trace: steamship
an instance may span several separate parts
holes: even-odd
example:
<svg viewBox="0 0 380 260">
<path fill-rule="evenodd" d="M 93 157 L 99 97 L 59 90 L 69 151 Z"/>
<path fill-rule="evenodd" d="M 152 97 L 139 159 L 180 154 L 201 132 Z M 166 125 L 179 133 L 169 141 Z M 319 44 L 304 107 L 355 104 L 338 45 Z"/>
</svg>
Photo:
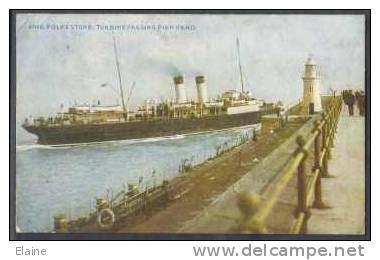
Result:
<svg viewBox="0 0 380 260">
<path fill-rule="evenodd" d="M 51 117 L 27 118 L 22 126 L 27 131 L 37 136 L 39 144 L 52 145 L 72 144 L 120 140 L 170 136 L 211 131 L 256 124 L 260 123 L 262 114 L 267 113 L 268 109 L 264 109 L 263 102 L 252 98 L 250 92 L 244 90 L 243 74 L 240 63 L 239 42 L 237 38 L 237 44 L 241 86 L 241 91 L 231 90 L 225 92 L 217 98 L 212 100 L 208 98 L 205 75 L 199 75 L 194 78 L 198 96 L 196 101 L 188 100 L 186 96 L 185 79 L 183 75 L 178 75 L 173 78 L 175 90 L 175 99 L 163 101 L 148 100 L 134 111 L 127 109 L 131 91 L 126 101 L 124 98 L 116 45 L 114 38 L 114 47 L 116 64 L 119 80 L 119 88 L 122 104 L 114 106 L 94 105 L 77 105 L 70 107 L 66 112 L 62 112 Z"/>
</svg>

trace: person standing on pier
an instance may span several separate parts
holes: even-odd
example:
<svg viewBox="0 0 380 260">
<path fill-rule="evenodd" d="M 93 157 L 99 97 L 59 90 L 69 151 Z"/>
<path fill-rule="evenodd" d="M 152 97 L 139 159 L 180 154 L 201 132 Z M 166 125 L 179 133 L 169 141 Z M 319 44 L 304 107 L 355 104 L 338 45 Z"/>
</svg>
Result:
<svg viewBox="0 0 380 260">
<path fill-rule="evenodd" d="M 354 108 L 355 100 L 355 96 L 352 91 L 353 90 L 349 90 L 344 92 L 346 93 L 343 95 L 343 97 L 345 103 L 348 107 L 349 111 L 349 115 L 352 116 L 354 115 Z"/>
<path fill-rule="evenodd" d="M 355 93 L 357 104 L 357 105 L 359 112 L 360 116 L 364 116 L 365 106 L 365 96 L 364 91 L 358 91 Z"/>
</svg>

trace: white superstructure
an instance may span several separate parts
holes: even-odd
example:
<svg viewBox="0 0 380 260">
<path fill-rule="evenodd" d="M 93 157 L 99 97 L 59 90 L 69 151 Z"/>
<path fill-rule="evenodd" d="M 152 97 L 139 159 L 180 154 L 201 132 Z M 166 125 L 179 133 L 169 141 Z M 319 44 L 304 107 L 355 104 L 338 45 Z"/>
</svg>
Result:
<svg viewBox="0 0 380 260">
<path fill-rule="evenodd" d="M 227 108 L 227 113 L 228 115 L 237 114 L 247 113 L 251 112 L 255 112 L 259 111 L 259 105 L 256 103 L 249 103 L 251 104 L 242 105 L 238 106 L 230 107 Z"/>
</svg>

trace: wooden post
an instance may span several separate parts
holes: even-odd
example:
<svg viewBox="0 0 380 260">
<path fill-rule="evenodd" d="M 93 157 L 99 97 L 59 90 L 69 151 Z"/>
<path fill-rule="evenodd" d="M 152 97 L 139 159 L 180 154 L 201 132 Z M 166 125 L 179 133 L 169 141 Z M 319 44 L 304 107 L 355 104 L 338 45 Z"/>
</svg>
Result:
<svg viewBox="0 0 380 260">
<path fill-rule="evenodd" d="M 322 177 L 325 178 L 329 177 L 328 164 L 328 124 L 327 117 L 325 113 L 322 113 L 323 122 L 325 122 L 323 126 L 322 127 L 322 151 L 326 152 L 325 153 L 322 162 Z"/>
<path fill-rule="evenodd" d="M 264 223 L 255 219 L 255 215 L 263 203 L 262 198 L 258 194 L 251 192 L 246 192 L 246 191 L 239 194 L 238 202 L 238 206 L 241 213 L 241 218 L 239 222 L 239 229 L 240 233 L 249 234 L 264 234 L 268 233 L 267 229 Z"/>
<path fill-rule="evenodd" d="M 333 106 L 331 112 L 331 121 L 329 133 L 330 136 L 329 141 L 330 139 L 329 150 L 329 159 L 331 159 L 331 153 L 330 148 L 333 148 L 334 146 L 334 142 L 335 126 L 335 117 L 336 119 L 335 112 L 335 103 L 334 101 Z"/>
<path fill-rule="evenodd" d="M 332 123 L 332 119 L 331 108 L 329 108 L 328 111 L 326 119 L 326 142 L 325 146 L 327 158 L 330 159 L 331 159 L 330 147 L 331 143 L 331 139 L 332 139 L 331 135 Z"/>
<path fill-rule="evenodd" d="M 320 122 L 321 121 L 318 120 L 314 121 L 314 127 L 313 132 L 318 132 L 318 134 L 316 138 L 315 137 L 314 146 L 314 169 L 319 169 L 320 167 L 319 163 L 320 157 L 320 140 L 321 132 L 319 128 L 320 124 Z"/>
<path fill-rule="evenodd" d="M 57 233 L 66 233 L 68 230 L 67 220 L 64 214 L 58 214 L 53 217 L 54 219 L 54 232 Z"/>
<path fill-rule="evenodd" d="M 241 149 L 239 152 L 239 156 L 238 165 L 239 163 L 238 167 L 240 168 L 242 163 L 242 154 Z"/>
<path fill-rule="evenodd" d="M 334 135 L 333 134 L 333 116 L 331 113 L 332 108 L 330 108 L 330 114 L 328 118 L 328 122 L 329 122 L 327 130 L 326 135 L 327 140 L 325 148 L 326 152 L 326 155 L 324 159 L 324 167 L 326 170 L 326 172 L 327 174 L 323 176 L 328 178 L 335 177 L 331 175 L 330 174 L 328 170 L 328 159 L 329 161 L 332 157 L 331 149 L 333 144 Z"/>
<path fill-rule="evenodd" d="M 334 100 L 334 107 L 333 112 L 334 110 L 333 118 L 333 122 L 331 131 L 332 135 L 331 142 L 331 147 L 334 147 L 335 146 L 334 139 L 336 131 L 337 123 L 337 116 L 338 118 L 337 109 L 337 104 L 338 106 L 337 100 Z"/>
<path fill-rule="evenodd" d="M 339 118 L 341 109 L 341 99 L 337 99 L 336 114 L 335 129 L 335 133 L 336 133 L 339 131 L 337 130 Z"/>
<path fill-rule="evenodd" d="M 321 123 L 318 119 L 314 123 L 314 131 L 317 131 L 318 133 L 314 143 L 314 164 L 313 171 L 314 169 L 314 174 L 317 174 L 317 177 L 314 192 L 314 199 L 313 206 L 314 208 L 323 209 L 329 208 L 322 200 L 322 171 L 320 163 L 321 147 L 321 131 L 319 127 Z"/>
<path fill-rule="evenodd" d="M 303 224 L 301 232 L 306 234 L 307 230 L 307 221 L 310 216 L 310 212 L 308 208 L 307 202 L 306 177 L 306 160 L 308 156 L 307 152 L 304 148 L 305 143 L 305 139 L 301 135 L 297 137 L 296 142 L 298 146 L 297 153 L 303 153 L 304 155 L 303 159 L 302 160 L 298 166 L 297 173 L 297 180 L 298 202 L 298 206 L 296 212 L 296 216 L 298 217 L 301 212 L 305 214 L 305 220 Z"/>
<path fill-rule="evenodd" d="M 253 141 L 257 141 L 256 130 L 255 126 L 253 129 L 252 135 L 252 139 Z"/>
<path fill-rule="evenodd" d="M 317 178 L 315 187 L 314 202 L 313 206 L 318 208 L 321 203 L 322 205 L 321 177 L 320 158 L 320 133 L 321 133 L 319 129 L 320 122 L 321 121 L 317 120 L 314 123 L 314 131 L 318 132 L 318 134 L 314 142 L 314 163 L 313 172 L 318 175 Z"/>
</svg>

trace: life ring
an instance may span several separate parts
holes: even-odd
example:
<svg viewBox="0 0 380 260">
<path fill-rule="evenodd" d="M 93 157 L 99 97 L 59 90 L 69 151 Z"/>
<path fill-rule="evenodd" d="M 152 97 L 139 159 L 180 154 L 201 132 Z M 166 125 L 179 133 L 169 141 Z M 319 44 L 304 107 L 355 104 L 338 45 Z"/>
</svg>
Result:
<svg viewBox="0 0 380 260">
<path fill-rule="evenodd" d="M 97 223 L 98 227 L 102 230 L 107 230 L 111 229 L 115 222 L 115 216 L 114 212 L 110 209 L 109 208 L 105 208 L 100 211 L 97 216 Z"/>
</svg>

